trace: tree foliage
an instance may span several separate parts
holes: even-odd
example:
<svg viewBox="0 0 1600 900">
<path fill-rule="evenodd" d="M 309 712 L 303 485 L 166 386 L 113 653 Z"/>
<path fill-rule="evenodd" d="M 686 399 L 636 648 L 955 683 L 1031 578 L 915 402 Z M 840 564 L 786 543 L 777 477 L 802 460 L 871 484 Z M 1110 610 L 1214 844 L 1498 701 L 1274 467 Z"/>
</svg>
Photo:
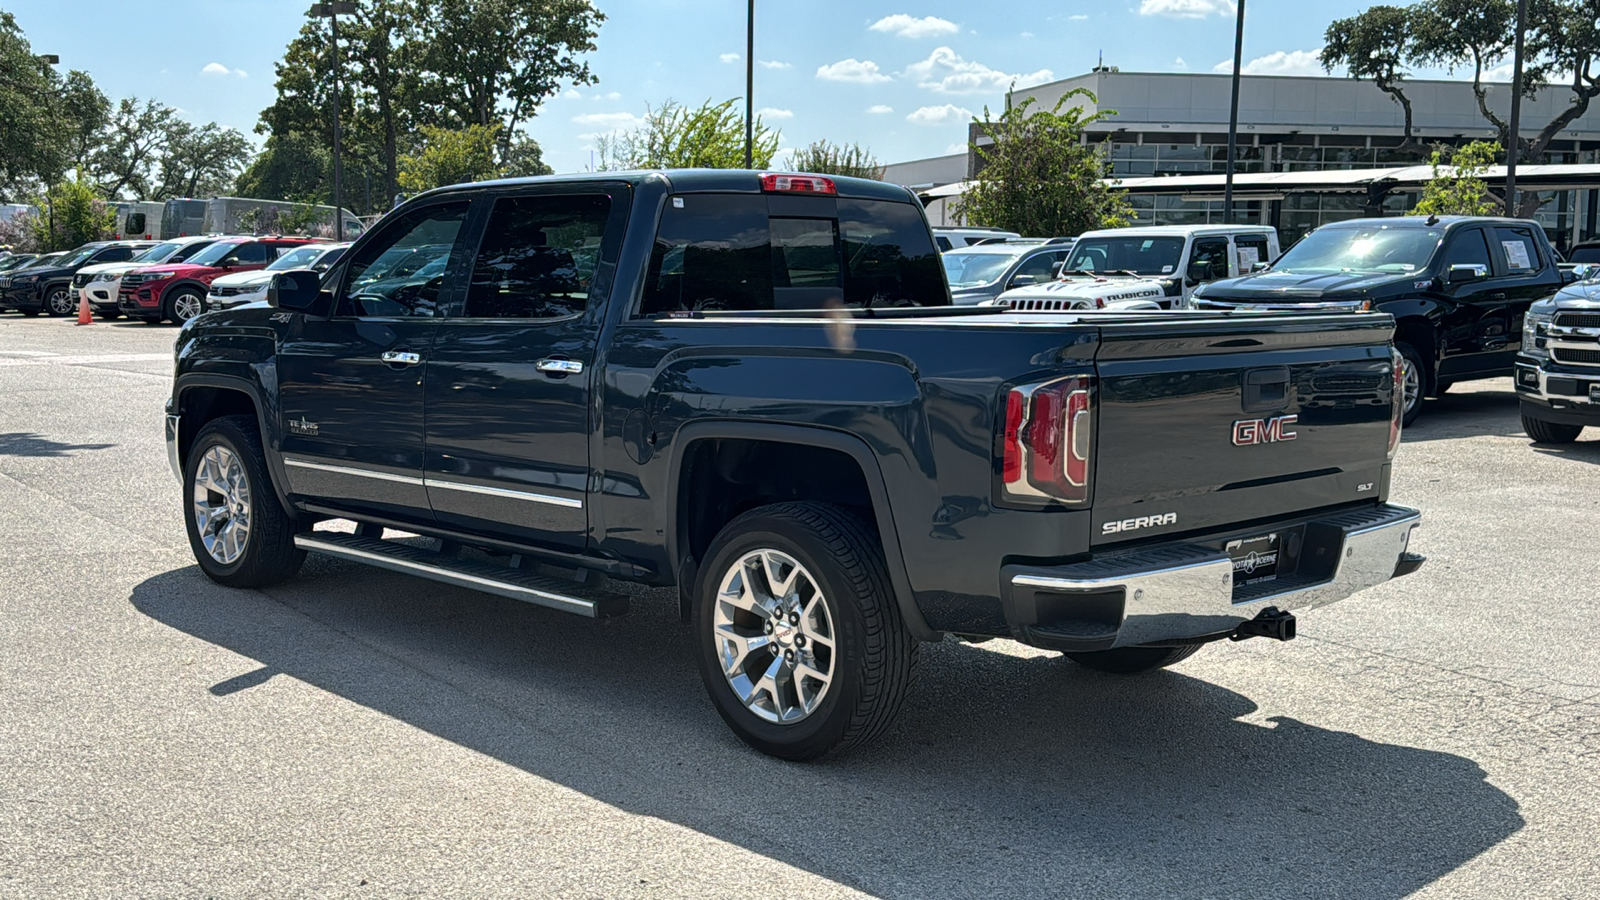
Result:
<svg viewBox="0 0 1600 900">
<path fill-rule="evenodd" d="M 33 204 L 45 212 L 33 218 L 37 246 L 45 252 L 72 249 L 89 242 L 110 239 L 115 231 L 115 210 L 103 200 L 93 186 L 81 180 L 64 180 L 50 187 L 45 196 Z"/>
<path fill-rule="evenodd" d="M 1098 102 L 1091 92 L 1078 88 L 1063 96 L 1051 110 L 1031 111 L 1034 101 L 1031 97 L 992 118 L 986 107 L 983 120 L 974 120 L 989 144 L 975 143 L 971 145 L 981 167 L 976 178 L 955 206 L 955 213 L 970 224 L 997 227 L 1027 235 L 1076 235 L 1089 230 L 1126 225 L 1133 213 L 1124 193 L 1103 180 L 1109 175 L 1109 165 L 1102 152 L 1081 140 L 1086 127 L 1116 112 L 1106 109 L 1086 115 L 1081 107 L 1066 104 L 1079 95 L 1092 104 Z"/>
<path fill-rule="evenodd" d="M 736 98 L 717 103 L 709 99 L 695 109 L 669 99 L 657 108 L 647 110 L 644 122 L 636 129 L 598 138 L 599 169 L 606 170 L 671 168 L 745 168 L 745 127 L 743 115 L 735 108 Z M 753 122 L 752 167 L 768 168 L 778 148 L 781 132 L 769 130 L 758 115 Z"/>
<path fill-rule="evenodd" d="M 401 158 L 399 166 L 400 187 L 405 191 L 415 193 L 446 185 L 470 182 L 495 177 L 498 173 L 496 154 L 499 124 L 487 126 L 474 124 L 458 130 L 423 125 L 420 144 L 416 151 Z"/>
<path fill-rule="evenodd" d="M 1478 216 L 1497 215 L 1502 208 L 1502 202 L 1490 193 L 1482 178 L 1489 167 L 1495 165 L 1502 150 L 1499 144 L 1487 141 L 1474 141 L 1457 148 L 1437 148 L 1430 157 L 1434 176 L 1426 183 L 1418 204 L 1411 212 L 1415 215 L 1463 215 Z"/>
<path fill-rule="evenodd" d="M 824 139 L 814 142 L 806 147 L 796 151 L 791 155 L 790 165 L 795 171 L 819 174 L 830 174 L 881 180 L 884 169 L 870 150 L 853 143 L 848 145 L 832 143 Z"/>
<path fill-rule="evenodd" d="M 355 16 L 341 19 L 339 48 L 344 170 L 348 206 L 351 186 L 370 180 L 378 209 L 401 188 L 400 159 L 424 152 L 431 143 L 424 127 L 460 132 L 473 125 L 497 128 L 497 171 L 536 175 L 546 170 L 540 149 L 523 127 L 563 84 L 592 84 L 595 80 L 581 56 L 591 51 L 603 16 L 588 0 L 359 0 Z M 313 155 L 331 157 L 333 140 L 331 116 L 334 58 L 326 19 L 307 21 L 276 67 L 278 99 L 263 112 L 257 131 L 268 136 L 263 157 L 240 182 L 271 191 L 268 198 L 313 194 L 331 200 L 327 167 L 300 167 Z"/>
<path fill-rule="evenodd" d="M 0 192 L 7 200 L 37 193 L 44 184 L 55 182 L 82 159 L 102 123 L 106 102 L 87 73 L 74 70 L 63 76 L 36 55 L 12 13 L 0 12 Z"/>
<path fill-rule="evenodd" d="M 1402 87 L 1407 74 L 1407 62 L 1416 56 L 1416 39 L 1413 8 L 1377 5 L 1356 16 L 1334 21 L 1326 30 L 1320 61 L 1324 69 L 1330 72 L 1343 65 L 1352 79 L 1369 79 L 1403 109 L 1404 116 L 1403 147 L 1415 149 L 1413 107 Z"/>
</svg>

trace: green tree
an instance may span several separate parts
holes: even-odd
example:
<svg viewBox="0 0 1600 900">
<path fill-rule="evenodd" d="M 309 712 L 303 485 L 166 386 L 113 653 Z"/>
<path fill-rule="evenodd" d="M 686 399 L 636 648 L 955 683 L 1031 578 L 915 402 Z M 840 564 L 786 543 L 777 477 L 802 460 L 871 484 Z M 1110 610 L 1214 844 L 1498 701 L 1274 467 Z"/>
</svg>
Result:
<svg viewBox="0 0 1600 900">
<path fill-rule="evenodd" d="M 126 98 L 120 101 L 115 112 L 111 114 L 107 133 L 102 144 L 93 155 L 89 167 L 101 193 L 107 197 L 145 198 L 152 195 L 162 152 L 172 128 L 179 121 L 176 110 L 153 99 Z"/>
<path fill-rule="evenodd" d="M 88 74 L 77 70 L 62 76 L 37 56 L 11 13 L 0 12 L 0 193 L 9 199 L 37 194 L 42 185 L 59 180 L 67 170 L 81 163 L 102 125 L 106 102 Z"/>
<path fill-rule="evenodd" d="M 1333 21 L 1326 30 L 1320 62 L 1328 73 L 1341 66 L 1346 68 L 1350 77 L 1358 80 L 1369 79 L 1403 109 L 1404 114 L 1403 149 L 1415 150 L 1413 107 L 1402 87 L 1407 74 L 1407 61 L 1415 56 L 1416 26 L 1414 8 L 1376 5 L 1356 16 Z"/>
<path fill-rule="evenodd" d="M 159 166 L 159 186 L 149 199 L 164 199 L 176 197 L 205 197 L 226 193 L 252 158 L 253 149 L 244 135 L 235 129 L 223 127 L 213 122 L 200 127 L 178 119 L 168 129 Z"/>
<path fill-rule="evenodd" d="M 321 202 L 331 195 L 331 153 L 316 136 L 290 132 L 268 136 L 262 153 L 255 157 L 238 177 L 235 188 L 237 195 L 256 198 L 286 200 L 291 197 L 316 197 Z"/>
<path fill-rule="evenodd" d="M 423 126 L 421 130 L 422 141 L 417 150 L 402 157 L 399 163 L 399 183 L 404 191 L 415 193 L 442 186 L 475 181 L 494 177 L 498 174 L 497 155 L 498 125 L 485 126 L 473 124 L 459 130 Z"/>
<path fill-rule="evenodd" d="M 1503 207 L 1502 202 L 1491 194 L 1482 178 L 1489 167 L 1495 165 L 1502 151 L 1500 144 L 1487 141 L 1474 141 L 1457 148 L 1437 148 L 1431 158 L 1433 177 L 1425 184 L 1421 198 L 1411 213 L 1415 215 L 1464 215 L 1475 216 L 1496 215 Z"/>
<path fill-rule="evenodd" d="M 834 144 L 824 139 L 814 142 L 806 147 L 793 152 L 789 164 L 795 171 L 819 174 L 831 174 L 881 180 L 883 175 L 883 167 L 869 150 L 857 144 Z"/>
<path fill-rule="evenodd" d="M 46 252 L 71 249 L 88 242 L 110 239 L 114 232 L 115 210 L 103 200 L 91 185 L 81 180 L 66 180 L 52 186 L 35 205 L 48 212 L 34 218 L 37 244 Z"/>
<path fill-rule="evenodd" d="M 955 205 L 955 213 L 971 224 L 997 227 L 1027 235 L 1057 236 L 1128 224 L 1132 211 L 1124 192 L 1106 183 L 1110 165 L 1098 148 L 1083 142 L 1084 128 L 1116 112 L 1104 109 L 1087 115 L 1080 106 L 1066 104 L 1079 95 L 1092 104 L 1097 102 L 1094 94 L 1080 88 L 1063 95 L 1052 110 L 1032 112 L 1032 97 L 1007 109 L 995 120 L 986 107 L 983 120 L 974 120 L 989 144 L 975 143 L 971 145 L 980 165 L 977 177 Z"/>
<path fill-rule="evenodd" d="M 505 148 L 500 161 L 500 175 L 504 177 L 527 177 L 553 174 L 553 169 L 544 162 L 540 145 L 527 134 L 518 132 Z"/>
<path fill-rule="evenodd" d="M 742 114 L 735 109 L 736 98 L 717 103 L 709 99 L 698 108 L 690 108 L 669 99 L 656 109 L 647 109 L 644 123 L 634 130 L 602 137 L 598 140 L 599 168 L 603 170 L 673 168 L 744 168 L 745 129 Z M 758 115 L 753 124 L 752 165 L 757 168 L 769 168 L 782 134 L 766 127 Z"/>
</svg>

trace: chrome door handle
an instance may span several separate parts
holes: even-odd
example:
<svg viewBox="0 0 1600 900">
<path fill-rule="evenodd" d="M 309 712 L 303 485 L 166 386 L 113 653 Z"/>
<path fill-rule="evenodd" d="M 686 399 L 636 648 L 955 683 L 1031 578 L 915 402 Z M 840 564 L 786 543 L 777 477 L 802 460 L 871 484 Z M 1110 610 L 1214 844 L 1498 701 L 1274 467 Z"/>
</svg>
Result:
<svg viewBox="0 0 1600 900">
<path fill-rule="evenodd" d="M 381 357 L 382 362 L 393 365 L 418 365 L 421 361 L 421 355 L 415 352 L 403 351 L 385 351 Z"/>
<path fill-rule="evenodd" d="M 541 372 L 561 375 L 580 374 L 583 370 L 584 366 L 582 362 L 573 360 L 554 358 L 540 359 L 536 364 L 536 369 Z"/>
</svg>

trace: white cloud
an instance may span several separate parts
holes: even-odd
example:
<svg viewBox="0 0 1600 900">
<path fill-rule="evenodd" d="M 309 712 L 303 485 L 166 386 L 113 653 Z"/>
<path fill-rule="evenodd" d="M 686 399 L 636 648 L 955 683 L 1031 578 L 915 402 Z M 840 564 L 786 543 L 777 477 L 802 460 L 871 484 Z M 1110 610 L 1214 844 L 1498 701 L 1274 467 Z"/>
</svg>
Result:
<svg viewBox="0 0 1600 900">
<path fill-rule="evenodd" d="M 719 55 L 719 59 L 722 63 L 729 64 L 739 61 L 743 57 L 737 53 L 723 53 Z"/>
<path fill-rule="evenodd" d="M 1085 14 L 1075 14 L 1067 17 L 1068 21 L 1085 21 L 1089 19 L 1089 16 Z"/>
<path fill-rule="evenodd" d="M 926 125 L 942 125 L 960 121 L 969 120 L 973 115 L 970 110 L 947 103 L 937 106 L 927 106 L 919 108 L 906 117 L 907 121 L 917 124 Z"/>
<path fill-rule="evenodd" d="M 572 88 L 568 88 L 561 91 L 559 95 L 562 99 L 573 100 L 581 99 L 582 95 L 577 89 Z"/>
<path fill-rule="evenodd" d="M 1142 0 L 1138 11 L 1141 16 L 1158 16 L 1174 18 L 1202 18 L 1212 15 L 1233 15 L 1237 9 L 1233 0 Z"/>
<path fill-rule="evenodd" d="M 823 80 L 864 84 L 880 83 L 890 81 L 890 77 L 881 72 L 878 64 L 870 60 L 864 61 L 849 58 L 837 62 L 819 67 L 816 73 L 816 77 Z"/>
<path fill-rule="evenodd" d="M 968 144 L 964 143 L 951 143 L 945 149 L 945 155 L 966 154 L 969 150 Z"/>
<path fill-rule="evenodd" d="M 1173 67 L 1180 70 L 1188 70 L 1188 65 L 1184 59 L 1180 56 L 1173 61 Z"/>
<path fill-rule="evenodd" d="M 993 93 L 1007 90 L 1014 80 L 1017 87 L 1029 87 L 1050 81 L 1054 77 L 1051 70 L 1043 69 L 1030 73 L 1013 74 L 999 71 L 974 61 L 965 60 L 950 48 L 942 46 L 934 50 L 926 60 L 909 65 L 904 74 L 917 80 L 919 87 L 947 94 Z"/>
<path fill-rule="evenodd" d="M 1024 39 L 1030 39 L 1035 36 L 1032 32 L 1028 31 L 1024 31 L 1018 36 Z"/>
<path fill-rule="evenodd" d="M 957 33 L 961 30 L 955 23 L 933 16 L 918 18 L 905 14 L 895 14 L 882 18 L 868 27 L 873 31 L 895 34 L 901 37 L 915 39 Z"/>
<path fill-rule="evenodd" d="M 881 114 L 889 114 L 895 112 L 891 106 L 879 104 L 880 105 L 873 105 L 866 110 L 867 113 L 876 115 Z"/>
<path fill-rule="evenodd" d="M 784 70 L 793 68 L 791 63 L 773 60 L 758 60 L 758 65 L 764 68 L 775 70 Z"/>
<path fill-rule="evenodd" d="M 247 72 L 241 69 L 231 69 L 227 66 L 216 62 L 210 62 L 201 69 L 201 74 L 211 76 L 224 76 L 232 74 L 242 78 L 247 77 Z"/>
<path fill-rule="evenodd" d="M 601 99 L 613 101 L 617 100 L 621 98 L 621 94 L 615 91 L 611 91 L 601 95 L 594 95 L 593 99 Z"/>
<path fill-rule="evenodd" d="M 1319 76 L 1327 74 L 1320 63 L 1320 48 L 1315 50 L 1285 51 L 1278 51 L 1244 62 L 1241 67 L 1242 74 L 1257 75 L 1282 75 Z M 1232 60 L 1224 60 L 1213 67 L 1213 72 L 1232 73 Z"/>
<path fill-rule="evenodd" d="M 756 111 L 757 116 L 769 120 L 784 120 L 794 118 L 794 111 L 786 109 L 766 107 Z"/>
<path fill-rule="evenodd" d="M 612 112 L 608 113 L 585 113 L 573 117 L 572 121 L 577 124 L 598 126 L 609 129 L 617 129 L 637 127 L 643 124 L 644 118 L 628 112 Z"/>
</svg>

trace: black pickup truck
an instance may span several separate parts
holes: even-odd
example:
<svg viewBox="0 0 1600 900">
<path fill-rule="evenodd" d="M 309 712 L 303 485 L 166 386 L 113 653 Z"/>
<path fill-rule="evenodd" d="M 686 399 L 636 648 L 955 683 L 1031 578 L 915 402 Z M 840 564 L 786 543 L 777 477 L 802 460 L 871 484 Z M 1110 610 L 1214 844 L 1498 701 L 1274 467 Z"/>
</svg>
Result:
<svg viewBox="0 0 1600 900">
<path fill-rule="evenodd" d="M 751 172 L 673 171 L 486 182 L 431 191 L 393 211 L 326 273 L 279 272 L 264 303 L 201 315 L 181 330 L 165 429 L 194 553 L 206 575 L 227 586 L 255 587 L 293 576 L 309 550 L 599 618 L 627 610 L 610 578 L 676 587 L 713 705 L 742 739 L 766 753 L 804 760 L 879 733 L 905 697 L 921 640 L 1007 636 L 1109 672 L 1132 672 L 1172 664 L 1218 638 L 1293 637 L 1294 614 L 1413 571 L 1423 560 L 1407 550 L 1419 513 L 1386 502 L 1401 423 L 1391 317 L 1375 313 L 1263 316 L 1170 312 L 1080 316 L 952 306 L 931 232 L 912 193 L 877 181 Z M 383 278 L 383 259 L 443 244 L 449 261 L 425 281 Z M 436 540 L 392 539 L 386 529 Z"/>
<path fill-rule="evenodd" d="M 1298 311 L 1370 309 L 1390 313 L 1396 321 L 1395 345 L 1406 362 L 1406 425 L 1422 412 L 1422 397 L 1442 395 L 1454 382 L 1511 375 L 1526 311 L 1533 301 L 1552 295 L 1567 280 L 1541 226 L 1535 221 L 1488 217 L 1397 217 L 1353 220 L 1326 225 L 1310 233 L 1262 271 L 1244 277 L 1213 282 L 1196 291 L 1192 306 L 1205 310 L 1266 309 Z"/>
</svg>

